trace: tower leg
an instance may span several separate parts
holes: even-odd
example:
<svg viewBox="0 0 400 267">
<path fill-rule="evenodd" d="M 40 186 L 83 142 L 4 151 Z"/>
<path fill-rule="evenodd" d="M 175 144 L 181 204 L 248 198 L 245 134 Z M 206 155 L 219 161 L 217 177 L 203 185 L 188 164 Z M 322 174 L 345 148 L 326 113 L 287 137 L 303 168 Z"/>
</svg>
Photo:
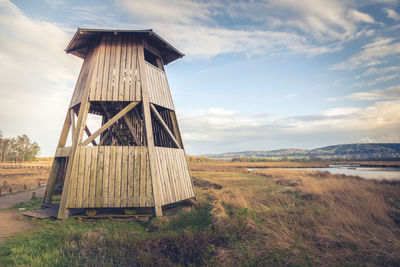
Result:
<svg viewBox="0 0 400 267">
<path fill-rule="evenodd" d="M 143 115 L 144 119 L 145 128 L 146 144 L 148 148 L 149 158 L 150 172 L 153 188 L 153 197 L 155 209 L 155 215 L 158 217 L 162 216 L 162 207 L 160 192 L 160 188 L 161 184 L 156 174 L 155 157 L 155 153 L 153 132 L 150 109 L 149 95 L 148 91 L 147 78 L 144 69 L 144 52 L 143 43 L 139 43 L 138 48 L 139 72 L 141 82 L 142 100 Z"/>
<path fill-rule="evenodd" d="M 54 189 L 55 180 L 57 175 L 58 170 L 60 167 L 60 163 L 56 160 L 58 159 L 54 158 L 47 185 L 44 199 L 44 203 L 50 203 L 51 200 L 51 196 Z M 57 147 L 64 147 L 66 143 L 70 129 L 71 125 L 71 115 L 70 111 L 68 111 L 65 119 L 63 127 Z"/>
<path fill-rule="evenodd" d="M 57 174 L 60 168 L 61 163 L 56 159 L 58 158 L 54 158 L 48 181 L 46 188 L 46 190 L 44 200 L 43 202 L 46 203 L 50 203 L 51 201 L 52 194 L 54 190 L 54 187 L 57 176 Z"/>
<path fill-rule="evenodd" d="M 72 145 L 67 166 L 67 170 L 65 176 L 64 185 L 63 187 L 61 200 L 58 213 L 58 219 L 64 219 L 69 216 L 69 212 L 66 206 L 68 199 L 69 187 L 73 165 L 75 164 L 75 157 L 78 144 L 82 139 L 83 131 L 85 127 L 90 105 L 89 101 L 85 100 L 87 101 L 82 102 L 81 105 L 78 118 L 73 140 L 72 141 Z"/>
<path fill-rule="evenodd" d="M 156 217 L 160 217 L 163 216 L 162 210 L 161 206 L 156 206 L 155 209 L 155 213 Z"/>
</svg>

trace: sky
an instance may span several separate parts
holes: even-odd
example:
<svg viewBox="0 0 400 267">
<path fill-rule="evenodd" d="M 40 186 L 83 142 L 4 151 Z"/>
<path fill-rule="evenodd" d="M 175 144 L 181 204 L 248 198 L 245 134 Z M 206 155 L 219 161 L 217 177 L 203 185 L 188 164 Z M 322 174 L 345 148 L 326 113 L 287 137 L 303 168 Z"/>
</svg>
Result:
<svg viewBox="0 0 400 267">
<path fill-rule="evenodd" d="M 0 129 L 5 137 L 26 134 L 42 147 L 42 156 L 50 156 L 54 154 L 68 106 L 83 60 L 63 52 L 77 28 L 152 29 L 186 56 L 167 65 L 166 70 L 185 147 L 186 153 L 195 155 L 224 152 L 289 148 L 311 149 L 323 146 L 347 143 L 400 142 L 400 0 L 267 0 L 237 1 L 149 0 L 145 1 L 127 0 L 104 1 L 74 0 L 0 0 Z"/>
</svg>

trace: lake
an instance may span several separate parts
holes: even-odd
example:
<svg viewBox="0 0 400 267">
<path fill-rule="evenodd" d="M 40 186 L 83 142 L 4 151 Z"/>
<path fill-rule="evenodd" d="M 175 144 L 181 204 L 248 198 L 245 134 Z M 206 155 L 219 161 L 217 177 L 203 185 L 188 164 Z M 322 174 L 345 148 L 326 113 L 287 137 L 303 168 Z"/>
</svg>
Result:
<svg viewBox="0 0 400 267">
<path fill-rule="evenodd" d="M 332 174 L 341 174 L 354 176 L 358 176 L 365 179 L 371 179 L 380 180 L 384 179 L 389 180 L 400 180 L 400 168 L 396 167 L 365 167 L 353 165 L 329 165 L 329 167 L 323 168 L 279 168 L 286 170 L 304 170 L 323 171 L 327 171 Z M 249 168 L 249 170 L 260 169 L 271 169 L 269 168 Z"/>
</svg>

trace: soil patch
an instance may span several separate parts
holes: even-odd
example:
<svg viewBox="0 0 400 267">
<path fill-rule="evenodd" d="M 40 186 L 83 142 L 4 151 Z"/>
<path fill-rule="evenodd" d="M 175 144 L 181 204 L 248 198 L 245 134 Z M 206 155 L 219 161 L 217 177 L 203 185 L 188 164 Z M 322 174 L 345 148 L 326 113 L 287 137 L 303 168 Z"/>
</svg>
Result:
<svg viewBox="0 0 400 267">
<path fill-rule="evenodd" d="M 7 238 L 12 235 L 16 233 L 32 229 L 37 226 L 33 223 L 21 220 L 18 219 L 18 216 L 22 216 L 18 213 L 8 212 L 1 212 L 0 215 L 0 242 L 2 242 Z"/>
</svg>

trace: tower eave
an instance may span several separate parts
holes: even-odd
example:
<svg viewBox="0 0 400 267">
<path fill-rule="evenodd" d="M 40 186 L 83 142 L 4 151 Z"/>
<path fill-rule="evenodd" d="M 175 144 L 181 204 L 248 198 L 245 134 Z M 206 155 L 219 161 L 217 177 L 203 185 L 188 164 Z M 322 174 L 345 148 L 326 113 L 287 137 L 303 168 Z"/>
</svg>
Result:
<svg viewBox="0 0 400 267">
<path fill-rule="evenodd" d="M 165 65 L 177 59 L 181 58 L 185 55 L 179 51 L 161 37 L 155 33 L 152 29 L 140 30 L 129 30 L 107 29 L 96 29 L 78 28 L 76 32 L 65 50 L 66 53 L 70 53 L 83 59 L 86 57 L 89 45 L 93 42 L 103 34 L 108 33 L 112 33 L 117 34 L 124 33 L 133 34 L 149 40 L 157 45 L 159 48 Z"/>
</svg>

